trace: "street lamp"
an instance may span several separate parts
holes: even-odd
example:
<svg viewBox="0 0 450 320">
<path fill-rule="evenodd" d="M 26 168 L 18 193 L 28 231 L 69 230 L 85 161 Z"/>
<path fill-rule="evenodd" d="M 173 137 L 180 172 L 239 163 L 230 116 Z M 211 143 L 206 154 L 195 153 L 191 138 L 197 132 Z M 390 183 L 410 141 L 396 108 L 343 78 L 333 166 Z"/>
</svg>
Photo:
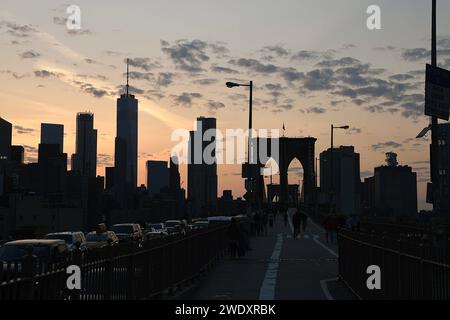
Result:
<svg viewBox="0 0 450 320">
<path fill-rule="evenodd" d="M 247 177 L 246 189 L 253 194 L 255 188 L 254 183 L 253 170 L 249 169 L 253 167 L 249 164 L 253 162 L 253 157 L 251 157 L 251 153 L 253 156 L 252 139 L 252 97 L 253 85 L 253 81 L 251 81 L 247 84 L 243 84 L 232 82 L 226 82 L 226 86 L 229 88 L 240 87 L 249 87 L 249 126 L 248 149 L 248 161 L 246 179 Z M 247 188 L 247 183 L 249 184 Z M 244 169 L 244 165 L 243 168 Z"/>
<path fill-rule="evenodd" d="M 348 130 L 350 127 L 347 125 L 339 126 L 335 126 L 331 123 L 331 141 L 330 168 L 330 173 L 331 185 L 330 189 L 331 193 L 331 200 L 330 211 L 335 208 L 334 207 L 334 165 L 333 161 L 334 147 L 334 130 L 337 129 Z"/>
<path fill-rule="evenodd" d="M 229 88 L 240 87 L 249 87 L 250 91 L 249 96 L 249 130 L 248 149 L 248 163 L 250 163 L 250 155 L 252 151 L 253 151 L 251 147 L 252 131 L 252 97 L 253 85 L 253 81 L 251 81 L 247 84 L 243 84 L 232 82 L 226 82 L 226 86 Z"/>
</svg>

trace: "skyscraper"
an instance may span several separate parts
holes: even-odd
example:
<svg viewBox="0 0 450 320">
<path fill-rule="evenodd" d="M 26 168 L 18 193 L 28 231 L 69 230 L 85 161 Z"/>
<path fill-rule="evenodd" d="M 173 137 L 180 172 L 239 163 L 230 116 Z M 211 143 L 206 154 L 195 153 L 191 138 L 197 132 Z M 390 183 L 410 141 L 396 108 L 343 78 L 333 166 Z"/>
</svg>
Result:
<svg viewBox="0 0 450 320">
<path fill-rule="evenodd" d="M 63 153 L 64 145 L 63 147 L 64 135 L 64 125 L 58 124 L 54 124 L 42 123 L 41 126 L 41 139 L 40 143 L 43 144 L 56 144 L 60 146 L 60 152 Z"/>
<path fill-rule="evenodd" d="M 94 115 L 91 113 L 78 113 L 76 120 L 76 151 L 72 158 L 72 170 L 80 173 L 81 175 L 91 177 L 96 177 L 97 155 L 97 131 L 94 127 Z"/>
<path fill-rule="evenodd" d="M 12 124 L 0 117 L 0 161 L 3 160 L 10 160 L 11 151 L 12 137 Z"/>
<path fill-rule="evenodd" d="M 155 195 L 160 193 L 164 189 L 169 187 L 169 169 L 167 166 L 167 161 L 159 161 L 151 160 L 146 162 L 147 170 L 147 188 L 149 192 L 149 195 Z"/>
<path fill-rule="evenodd" d="M 388 165 L 376 167 L 374 171 L 374 176 L 366 179 L 364 183 L 364 199 L 365 209 L 368 214 L 375 214 L 379 216 L 394 216 L 415 215 L 417 212 L 417 174 L 413 172 L 411 167 L 398 165 L 396 153 L 390 152 L 386 154 L 386 164 Z"/>
<path fill-rule="evenodd" d="M 133 94 L 129 94 L 128 75 L 128 63 L 127 65 L 127 78 L 126 93 L 122 94 L 117 100 L 117 122 L 115 144 L 115 172 L 114 177 L 115 189 L 118 196 L 123 199 L 123 196 L 132 194 L 136 191 L 137 181 L 138 127 L 138 101 Z"/>
<path fill-rule="evenodd" d="M 354 146 L 342 146 L 339 148 L 328 149 L 320 154 L 320 184 L 321 194 L 322 202 L 335 204 L 336 213 L 341 214 L 360 214 L 361 210 L 361 191 L 360 168 L 360 157 L 359 153 L 354 153 Z M 331 171 L 331 164 L 334 165 Z"/>
<path fill-rule="evenodd" d="M 194 216 L 206 215 L 216 210 L 217 206 L 217 164 L 215 160 L 215 154 L 216 118 L 211 118 L 199 117 L 197 120 L 197 126 L 196 131 L 191 131 L 189 140 L 188 155 L 189 162 L 188 167 L 188 198 L 192 205 Z M 206 148 L 210 152 L 213 159 L 206 159 L 203 157 Z M 210 138 L 203 139 L 207 130 L 212 141 L 202 141 Z"/>
</svg>

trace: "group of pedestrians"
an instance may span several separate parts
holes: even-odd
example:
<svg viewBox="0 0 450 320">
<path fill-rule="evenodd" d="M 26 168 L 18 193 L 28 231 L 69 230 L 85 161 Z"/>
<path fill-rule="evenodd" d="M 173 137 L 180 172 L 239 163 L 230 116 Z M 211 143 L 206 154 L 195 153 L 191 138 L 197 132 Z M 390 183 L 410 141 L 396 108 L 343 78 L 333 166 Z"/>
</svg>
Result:
<svg viewBox="0 0 450 320">
<path fill-rule="evenodd" d="M 295 209 L 295 212 L 292 217 L 293 234 L 293 238 L 296 239 L 300 237 L 301 238 L 306 231 L 308 217 L 303 211 L 299 209 Z"/>
<path fill-rule="evenodd" d="M 248 222 L 244 220 L 238 220 L 237 218 L 233 217 L 227 231 L 228 236 L 229 240 L 229 250 L 231 258 L 243 257 L 250 248 L 250 236 L 248 228 Z"/>
</svg>

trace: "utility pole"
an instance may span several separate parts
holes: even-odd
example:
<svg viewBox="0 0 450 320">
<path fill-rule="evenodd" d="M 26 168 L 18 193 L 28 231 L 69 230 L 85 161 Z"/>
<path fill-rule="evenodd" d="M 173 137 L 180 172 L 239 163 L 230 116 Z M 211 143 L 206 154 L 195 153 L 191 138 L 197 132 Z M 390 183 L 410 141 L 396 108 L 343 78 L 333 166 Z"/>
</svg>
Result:
<svg viewBox="0 0 450 320">
<path fill-rule="evenodd" d="M 440 191 L 439 168 L 439 162 L 438 135 L 438 118 L 435 116 L 431 116 L 431 134 L 432 138 L 430 154 L 430 165 L 432 188 L 433 204 L 433 208 L 435 213 L 439 213 Z M 436 27 L 437 23 L 436 8 L 436 0 L 432 0 L 432 16 L 431 59 L 431 64 L 433 67 L 437 67 L 437 32 Z"/>
</svg>

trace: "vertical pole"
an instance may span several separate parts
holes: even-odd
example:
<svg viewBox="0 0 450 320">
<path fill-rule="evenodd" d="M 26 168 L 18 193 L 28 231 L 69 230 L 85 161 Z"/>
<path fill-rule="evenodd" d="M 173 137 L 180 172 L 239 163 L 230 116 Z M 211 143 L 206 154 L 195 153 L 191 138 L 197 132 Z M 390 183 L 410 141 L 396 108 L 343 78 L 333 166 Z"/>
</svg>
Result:
<svg viewBox="0 0 450 320">
<path fill-rule="evenodd" d="M 332 123 L 331 128 L 331 141 L 330 160 L 330 186 L 331 198 L 330 209 L 330 213 L 334 213 L 334 166 L 333 160 L 334 154 L 333 156 L 334 150 L 334 126 Z"/>
<path fill-rule="evenodd" d="M 252 94 L 253 88 L 253 81 L 250 81 L 249 88 L 250 88 L 249 101 L 249 132 L 248 151 L 248 161 L 250 164 L 252 159 L 253 161 L 253 157 L 249 156 L 251 155 L 253 151 L 252 144 L 252 99 L 253 101 L 252 97 L 253 93 Z"/>
<path fill-rule="evenodd" d="M 440 187 L 439 175 L 438 140 L 438 119 L 434 115 L 431 119 L 431 131 L 432 139 L 430 160 L 431 174 L 432 189 L 433 199 L 433 207 L 435 213 L 439 213 Z M 432 0 L 432 35 L 431 62 L 432 66 L 437 67 L 437 52 L 436 33 L 437 35 L 436 26 L 436 0 Z"/>
</svg>

